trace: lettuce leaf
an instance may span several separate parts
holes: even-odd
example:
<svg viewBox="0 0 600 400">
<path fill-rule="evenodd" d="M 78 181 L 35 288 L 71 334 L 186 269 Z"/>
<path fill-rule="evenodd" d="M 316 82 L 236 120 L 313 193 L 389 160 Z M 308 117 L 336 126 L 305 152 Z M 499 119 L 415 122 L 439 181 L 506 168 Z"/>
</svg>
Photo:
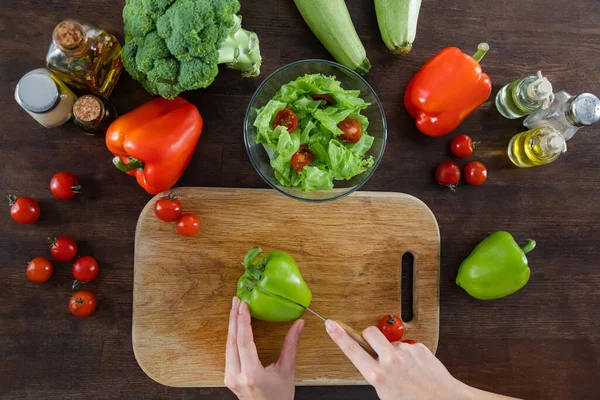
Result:
<svg viewBox="0 0 600 400">
<path fill-rule="evenodd" d="M 301 173 L 301 190 L 304 192 L 311 192 L 319 190 L 325 190 L 329 191 L 333 189 L 333 179 L 331 171 L 327 171 L 314 166 L 309 166 L 304 168 Z"/>
<path fill-rule="evenodd" d="M 332 140 L 329 145 L 328 152 L 330 169 L 333 174 L 334 179 L 339 180 L 343 179 L 348 180 L 355 176 L 364 172 L 373 165 L 373 158 L 364 159 L 348 149 L 340 142 L 336 140 Z"/>
<path fill-rule="evenodd" d="M 257 110 L 257 116 L 253 125 L 257 128 L 256 143 L 265 143 L 271 145 L 273 140 L 279 137 L 279 133 L 274 134 L 272 126 L 272 123 L 277 113 L 286 107 L 286 103 L 280 102 L 272 99 L 264 106 Z"/>
<path fill-rule="evenodd" d="M 368 151 L 372 146 L 375 138 L 365 133 L 363 133 L 362 137 L 357 143 L 348 145 L 347 146 L 348 149 L 357 156 L 363 158 Z"/>
</svg>

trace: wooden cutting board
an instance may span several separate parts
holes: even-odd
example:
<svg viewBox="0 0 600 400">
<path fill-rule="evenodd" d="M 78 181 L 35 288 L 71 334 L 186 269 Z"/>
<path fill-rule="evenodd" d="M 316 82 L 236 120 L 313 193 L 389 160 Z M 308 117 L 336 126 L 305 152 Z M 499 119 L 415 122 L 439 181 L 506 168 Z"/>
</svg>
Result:
<svg viewBox="0 0 600 400">
<path fill-rule="evenodd" d="M 405 336 L 422 342 L 435 352 L 439 334 L 439 273 L 440 239 L 436 218 L 426 205 L 414 197 L 401 193 L 357 192 L 343 199 L 325 203 L 309 203 L 291 199 L 271 190 L 207 188 L 178 188 L 176 192 L 187 212 L 195 212 L 202 218 L 202 230 L 195 238 L 183 238 L 176 233 L 175 225 L 159 221 L 152 212 L 156 197 L 148 203 L 140 215 L 136 231 L 135 250 L 132 339 L 136 359 L 143 370 L 154 380 L 165 385 L 182 387 L 223 386 L 226 339 L 231 298 L 235 295 L 237 281 L 243 272 L 242 260 L 248 249 L 258 245 L 266 252 L 277 249 L 286 251 L 294 257 L 313 294 L 312 308 L 326 317 L 343 321 L 358 331 L 376 323 L 382 314 L 393 313 L 400 315 L 401 262 L 404 252 L 413 253 L 413 320 L 406 324 L 408 332 Z M 364 379 L 326 334 L 323 322 L 310 313 L 305 313 L 306 324 L 298 351 L 296 381 L 300 385 L 365 384 Z M 291 324 L 269 323 L 253 320 L 254 335 L 259 354 L 264 364 L 277 361 L 286 331 Z"/>
</svg>

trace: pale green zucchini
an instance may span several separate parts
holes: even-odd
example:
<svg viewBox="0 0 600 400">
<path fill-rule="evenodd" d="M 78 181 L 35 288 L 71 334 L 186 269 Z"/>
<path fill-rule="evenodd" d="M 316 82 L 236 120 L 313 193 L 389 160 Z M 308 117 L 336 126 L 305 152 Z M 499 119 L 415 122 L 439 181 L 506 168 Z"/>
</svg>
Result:
<svg viewBox="0 0 600 400">
<path fill-rule="evenodd" d="M 415 39 L 418 20 L 421 4 L 421 0 L 375 0 L 375 8 L 378 22 L 382 38 L 386 45 L 394 54 L 401 55 L 408 53 L 412 49 L 412 45 Z"/>
</svg>

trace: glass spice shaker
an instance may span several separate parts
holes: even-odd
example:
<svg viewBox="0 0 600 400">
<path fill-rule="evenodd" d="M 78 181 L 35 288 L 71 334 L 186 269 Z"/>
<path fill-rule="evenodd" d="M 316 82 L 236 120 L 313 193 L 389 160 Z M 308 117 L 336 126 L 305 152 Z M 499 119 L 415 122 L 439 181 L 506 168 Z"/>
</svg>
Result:
<svg viewBox="0 0 600 400">
<path fill-rule="evenodd" d="M 72 108 L 77 98 L 73 92 L 51 72 L 45 68 L 39 68 L 28 73 L 21 78 L 16 87 L 15 92 L 15 99 L 20 106 L 33 118 L 44 127 L 49 128 L 53 128 L 62 125 L 71 119 L 72 113 Z"/>
<path fill-rule="evenodd" d="M 73 120 L 76 126 L 82 130 L 87 134 L 92 135 L 104 135 L 110 125 L 117 117 L 117 112 L 115 107 L 105 98 L 93 95 L 85 95 L 76 100 L 73 106 Z"/>
<path fill-rule="evenodd" d="M 46 57 L 47 67 L 66 83 L 102 96 L 109 97 L 118 79 L 123 67 L 121 59 L 121 46 L 117 38 L 103 30 L 71 20 L 65 20 L 58 24 L 54 30 L 51 44 Z"/>
</svg>

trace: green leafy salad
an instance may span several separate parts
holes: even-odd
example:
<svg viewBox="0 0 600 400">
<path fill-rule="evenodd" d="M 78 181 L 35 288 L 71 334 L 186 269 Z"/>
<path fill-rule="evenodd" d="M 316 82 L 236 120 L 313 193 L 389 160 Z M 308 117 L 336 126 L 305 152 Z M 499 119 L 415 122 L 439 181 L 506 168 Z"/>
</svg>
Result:
<svg viewBox="0 0 600 400">
<path fill-rule="evenodd" d="M 372 156 L 365 157 L 375 139 L 367 133 L 369 120 L 359 113 L 370 105 L 360 98 L 360 90 L 344 90 L 335 76 L 326 76 L 319 74 L 312 74 L 303 76 L 283 86 L 267 104 L 258 110 L 254 125 L 257 129 L 256 142 L 264 144 L 277 180 L 285 187 L 300 187 L 302 191 L 332 190 L 335 180 L 348 180 L 372 167 L 374 163 Z"/>
</svg>

